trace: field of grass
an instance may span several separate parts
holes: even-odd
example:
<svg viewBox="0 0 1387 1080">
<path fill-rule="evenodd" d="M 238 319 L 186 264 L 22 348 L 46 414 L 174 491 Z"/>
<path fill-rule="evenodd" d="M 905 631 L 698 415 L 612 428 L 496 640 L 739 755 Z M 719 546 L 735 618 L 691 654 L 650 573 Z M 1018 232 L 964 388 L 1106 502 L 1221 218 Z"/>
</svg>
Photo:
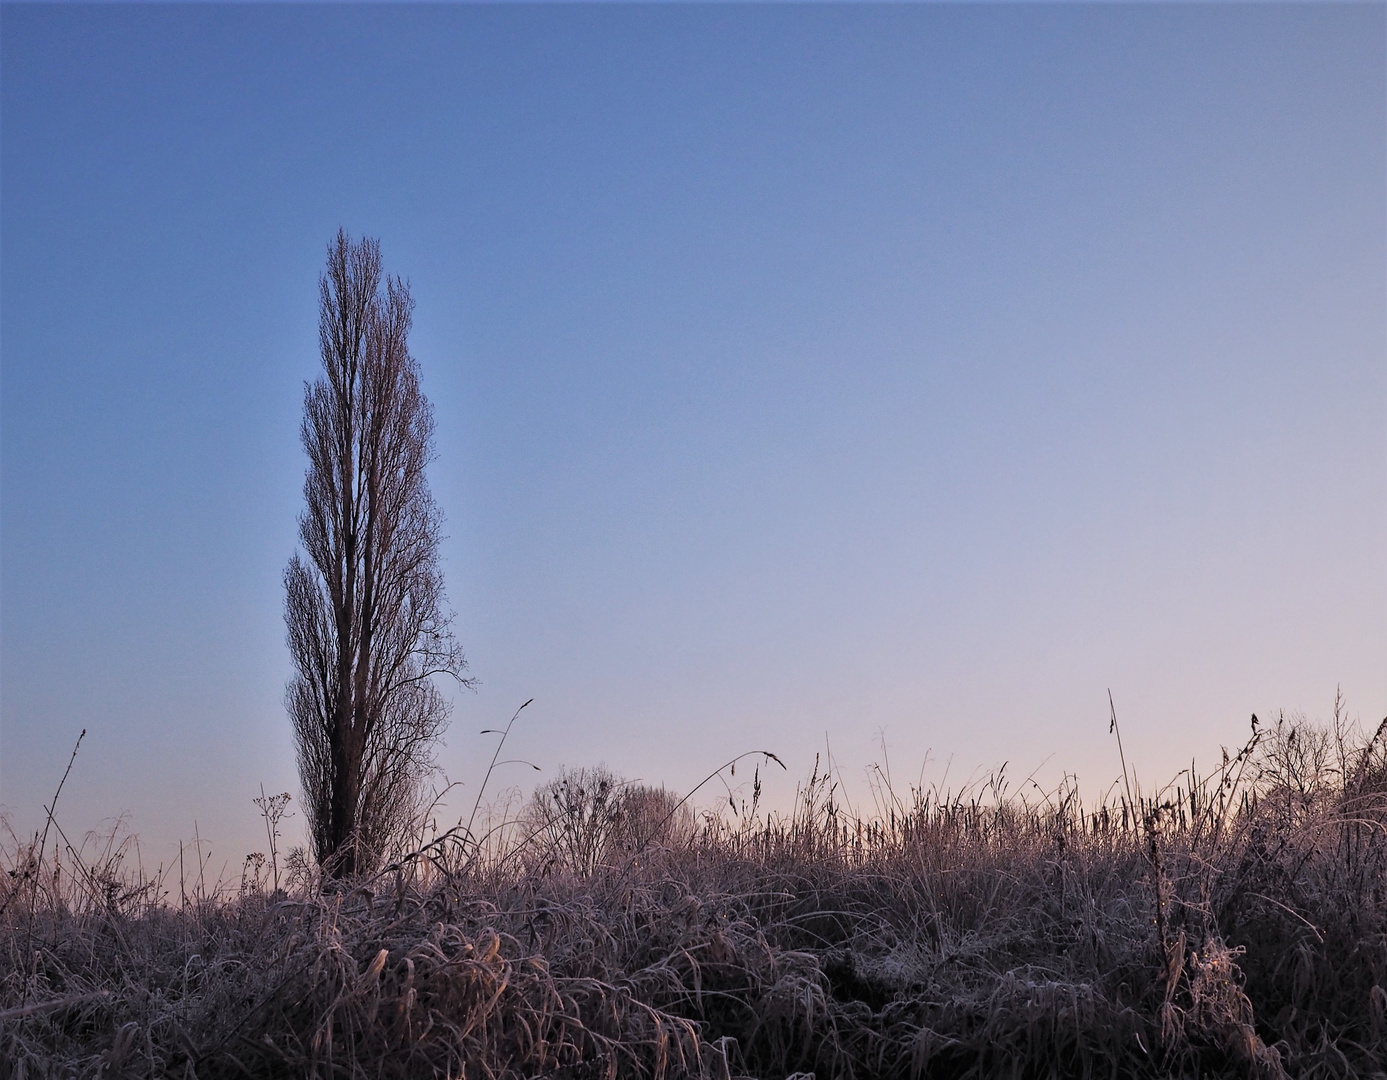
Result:
<svg viewBox="0 0 1387 1080">
<path fill-rule="evenodd" d="M 1183 775 L 1157 794 L 1123 789 L 1109 805 L 1083 808 L 1069 785 L 1045 796 L 1010 796 L 997 784 L 959 793 L 881 790 L 881 813 L 860 820 L 838 802 L 832 778 L 811 776 L 788 818 L 743 811 L 698 819 L 665 793 L 620 785 L 598 770 L 567 772 L 494 831 L 451 830 L 369 879 L 326 888 L 300 860 L 252 862 L 235 888 L 208 887 L 195 862 L 152 878 L 118 837 L 101 846 L 11 838 L 0 875 L 0 1079 L 15 1077 L 706 1077 L 1384 1077 L 1387 1060 L 1387 720 L 1374 732 L 1284 719 L 1262 726 L 1210 776 Z"/>
</svg>

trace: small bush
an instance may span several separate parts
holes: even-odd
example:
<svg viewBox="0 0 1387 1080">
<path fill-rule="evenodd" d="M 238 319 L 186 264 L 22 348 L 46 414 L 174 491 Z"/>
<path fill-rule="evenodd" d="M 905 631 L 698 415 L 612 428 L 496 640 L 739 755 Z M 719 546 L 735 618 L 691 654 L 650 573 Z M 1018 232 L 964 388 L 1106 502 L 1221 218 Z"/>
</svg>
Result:
<svg viewBox="0 0 1387 1080">
<path fill-rule="evenodd" d="M 687 844 L 694 834 L 694 816 L 684 800 L 665 789 L 624 782 L 603 766 L 562 769 L 554 779 L 535 790 L 522 816 L 530 833 L 529 865 L 544 873 L 559 868 L 588 879 L 600 868 L 609 868 L 646 850 Z"/>
</svg>

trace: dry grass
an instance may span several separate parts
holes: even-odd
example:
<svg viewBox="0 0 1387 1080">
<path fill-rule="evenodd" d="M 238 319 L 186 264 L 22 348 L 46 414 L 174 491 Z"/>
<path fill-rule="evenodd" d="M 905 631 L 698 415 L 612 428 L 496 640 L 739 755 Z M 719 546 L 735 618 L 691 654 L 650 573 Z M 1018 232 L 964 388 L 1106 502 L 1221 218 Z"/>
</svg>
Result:
<svg viewBox="0 0 1387 1080">
<path fill-rule="evenodd" d="M 708 818 L 695 829 L 669 797 L 625 788 L 603 772 L 573 773 L 481 841 L 456 829 L 370 881 L 327 892 L 299 865 L 274 892 L 267 868 L 254 866 L 242 889 L 215 891 L 202 882 L 195 852 L 178 875 L 142 873 L 131 840 L 10 842 L 0 889 L 0 1076 L 753 1077 L 1384 1076 L 1387 1058 L 1387 723 L 1370 737 L 1350 730 L 1338 717 L 1327 729 L 1284 719 L 1261 730 L 1210 777 L 1185 776 L 1152 798 L 1132 790 L 1096 812 L 1082 808 L 1069 785 L 1037 802 L 1007 795 L 1002 784 L 952 795 L 880 790 L 882 812 L 866 821 L 847 816 L 829 778 L 814 774 L 790 818 Z M 601 781 L 599 814 L 582 784 Z"/>
</svg>

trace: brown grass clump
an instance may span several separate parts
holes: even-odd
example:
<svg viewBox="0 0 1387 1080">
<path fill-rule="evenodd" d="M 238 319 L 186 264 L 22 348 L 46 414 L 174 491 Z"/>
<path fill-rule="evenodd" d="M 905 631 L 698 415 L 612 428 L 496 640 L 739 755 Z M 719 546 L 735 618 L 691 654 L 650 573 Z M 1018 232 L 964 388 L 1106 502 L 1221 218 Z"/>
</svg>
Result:
<svg viewBox="0 0 1387 1080">
<path fill-rule="evenodd" d="M 849 816 L 817 769 L 788 819 L 747 813 L 692 823 L 678 799 L 622 783 L 601 770 L 569 771 L 483 840 L 454 829 L 376 877 L 330 892 L 300 864 L 273 887 L 274 866 L 250 865 L 242 889 L 209 890 L 198 873 L 144 875 L 131 839 L 10 843 L 0 884 L 0 1077 L 710 1077 L 1366 1077 L 1387 1074 L 1387 722 L 1370 737 L 1355 734 L 1337 714 L 1327 729 L 1284 718 L 1264 727 L 1208 777 L 1185 775 L 1152 797 L 1134 789 L 1091 812 L 1068 784 L 1036 803 L 1007 795 L 1003 781 L 960 794 L 882 789 L 881 814 Z"/>
</svg>

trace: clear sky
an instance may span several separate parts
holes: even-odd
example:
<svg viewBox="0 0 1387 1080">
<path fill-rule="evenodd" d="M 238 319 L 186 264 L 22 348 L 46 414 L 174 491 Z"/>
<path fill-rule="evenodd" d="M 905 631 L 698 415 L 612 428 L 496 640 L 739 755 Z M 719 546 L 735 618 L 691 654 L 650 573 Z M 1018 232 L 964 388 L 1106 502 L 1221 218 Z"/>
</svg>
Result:
<svg viewBox="0 0 1387 1080">
<path fill-rule="evenodd" d="M 1116 697 L 1128 759 L 1152 783 L 1245 738 L 1250 712 L 1327 717 L 1338 685 L 1365 726 L 1387 716 L 1387 8 L 1356 6 L 3 6 L 1 88 L 0 801 L 16 829 L 33 829 L 82 727 L 89 731 L 57 815 L 70 835 L 126 811 L 154 862 L 195 829 L 229 859 L 256 844 L 258 788 L 297 791 L 286 713 L 281 573 L 293 549 L 305 461 L 296 439 L 304 380 L 315 377 L 317 276 L 337 227 L 380 238 L 387 268 L 410 279 L 418 306 L 413 344 L 438 421 L 433 490 L 448 519 L 444 566 L 458 632 L 481 688 L 459 696 L 441 764 L 471 800 L 491 728 L 532 696 L 513 749 L 546 769 L 593 762 L 683 790 L 737 750 L 770 748 L 791 767 L 772 797 L 786 800 L 828 742 L 851 789 L 886 743 L 897 778 L 959 781 L 1009 760 L 1009 774 L 1076 772 L 1094 793 L 1119 774 L 1106 690 Z M 501 784 L 539 778 L 508 766 Z"/>
</svg>

